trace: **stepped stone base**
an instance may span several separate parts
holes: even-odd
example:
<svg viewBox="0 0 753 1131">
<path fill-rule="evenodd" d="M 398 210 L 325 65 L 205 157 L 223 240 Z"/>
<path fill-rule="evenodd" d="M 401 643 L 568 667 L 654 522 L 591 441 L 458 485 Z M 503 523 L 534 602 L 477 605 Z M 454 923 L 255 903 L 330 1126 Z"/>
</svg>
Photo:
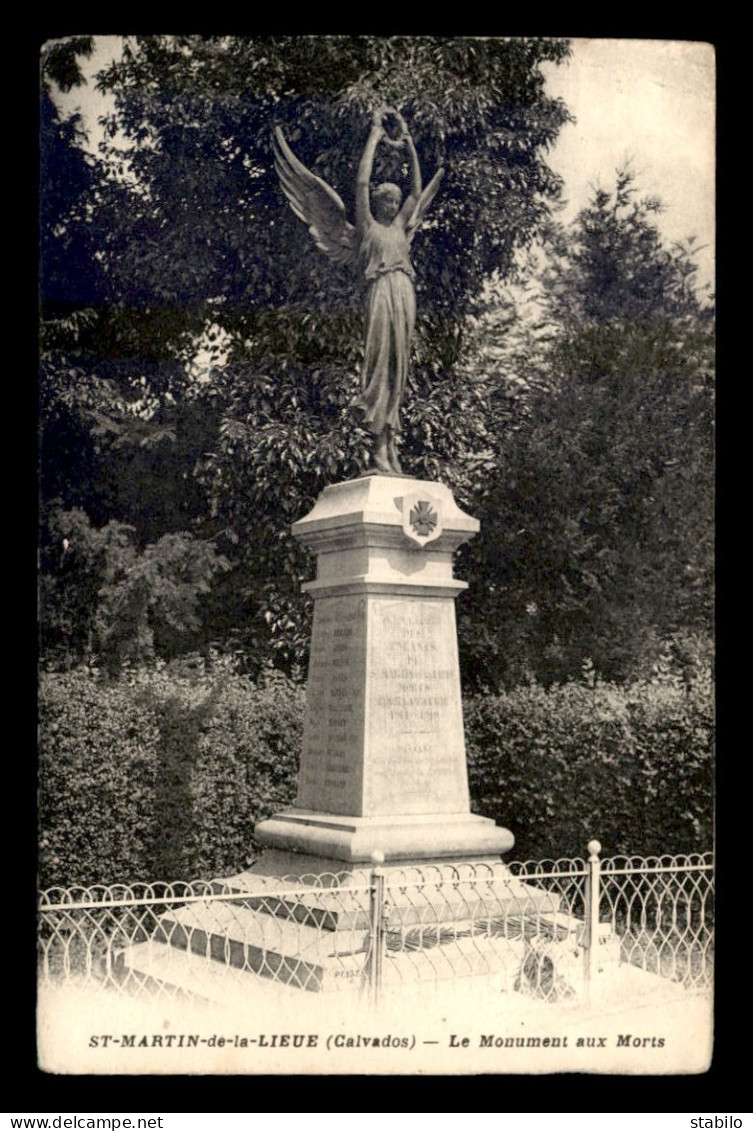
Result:
<svg viewBox="0 0 753 1131">
<path fill-rule="evenodd" d="M 331 871 L 338 872 L 373 864 L 376 858 L 388 864 L 413 865 L 438 865 L 445 861 L 460 862 L 498 861 L 500 856 L 512 847 L 515 840 L 509 831 L 498 826 L 492 820 L 465 812 L 423 815 L 371 817 L 334 815 L 296 808 L 279 813 L 255 827 L 255 839 L 265 847 L 261 863 L 264 872 L 279 875 Z"/>
<path fill-rule="evenodd" d="M 451 927 L 462 921 L 525 917 L 538 919 L 559 912 L 561 897 L 517 880 L 497 861 L 488 861 L 488 873 L 474 861 L 476 879 L 462 864 L 427 866 L 424 860 L 420 868 L 408 867 L 384 867 L 387 901 L 384 922 L 388 931 L 399 931 L 404 927 L 418 923 Z M 369 926 L 369 871 L 354 869 L 332 877 L 331 886 L 319 887 L 320 874 L 310 876 L 318 882 L 308 892 L 304 874 L 297 890 L 286 893 L 272 875 L 259 873 L 255 866 L 239 874 L 219 881 L 223 891 L 247 895 L 243 905 L 269 913 L 313 923 L 326 930 Z"/>
<path fill-rule="evenodd" d="M 158 984 L 216 1001 L 237 1004 L 239 994 L 253 991 L 258 977 L 310 992 L 364 990 L 370 978 L 371 929 L 369 871 L 354 869 L 342 876 L 339 886 L 321 887 L 300 880 L 296 888 L 274 876 L 251 870 L 215 882 L 220 899 L 181 906 L 163 914 L 150 941 L 124 949 L 120 957 L 121 976 L 135 978 L 139 984 Z M 544 923 L 560 915 L 560 897 L 515 880 L 498 862 L 489 865 L 488 878 L 472 880 L 471 870 L 460 865 L 438 864 L 433 870 L 423 863 L 421 884 L 410 867 L 384 868 L 387 900 L 382 923 L 386 939 L 382 985 L 482 975 L 497 978 L 511 989 L 531 945 L 525 940 L 526 924 Z M 476 877 L 486 869 L 475 868 Z"/>
<path fill-rule="evenodd" d="M 256 967 L 250 964 L 244 968 L 225 968 L 195 952 L 149 942 L 130 947 L 121 957 L 121 977 L 134 979 L 140 987 L 185 995 L 189 998 L 238 1009 L 247 994 L 253 1000 L 264 992 L 279 994 L 282 990 L 294 994 L 302 991 L 360 995 L 365 991 L 367 982 L 362 955 L 320 957 L 314 964 L 286 959 L 278 965 L 274 982 L 265 973 L 266 961 Z M 460 938 L 424 949 L 408 949 L 400 953 L 389 953 L 383 967 L 382 987 L 386 991 L 466 977 L 485 980 L 495 992 L 511 992 L 516 988 L 524 958 L 524 943 L 518 939 Z"/>
</svg>

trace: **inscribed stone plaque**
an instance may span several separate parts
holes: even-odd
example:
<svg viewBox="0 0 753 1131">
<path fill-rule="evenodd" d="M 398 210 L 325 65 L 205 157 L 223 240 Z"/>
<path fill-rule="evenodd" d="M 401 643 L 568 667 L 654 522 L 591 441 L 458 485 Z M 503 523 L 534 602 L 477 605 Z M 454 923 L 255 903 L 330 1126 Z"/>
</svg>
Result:
<svg viewBox="0 0 753 1131">
<path fill-rule="evenodd" d="M 366 739 L 364 775 L 364 815 L 419 814 L 468 811 L 469 806 L 453 599 L 404 596 L 389 598 L 369 597 L 369 628 Z"/>
<path fill-rule="evenodd" d="M 302 748 L 297 804 L 300 808 L 317 810 L 327 813 L 357 815 L 361 813 L 362 783 L 362 766 L 365 672 L 365 630 L 366 604 L 364 596 L 332 596 L 317 598 L 315 605 L 307 695 L 307 707 Z"/>
</svg>

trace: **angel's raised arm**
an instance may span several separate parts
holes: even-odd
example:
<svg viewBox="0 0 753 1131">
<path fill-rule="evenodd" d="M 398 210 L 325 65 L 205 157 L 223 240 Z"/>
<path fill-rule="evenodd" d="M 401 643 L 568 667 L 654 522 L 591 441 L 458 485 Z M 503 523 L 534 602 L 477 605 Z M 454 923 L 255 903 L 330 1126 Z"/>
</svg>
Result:
<svg viewBox="0 0 753 1131">
<path fill-rule="evenodd" d="M 384 110 L 380 109 L 375 111 L 372 118 L 372 125 L 358 169 L 356 183 L 356 228 L 360 235 L 372 219 L 369 196 L 370 190 L 370 182 L 376 148 L 385 131 L 382 122 Z"/>
<path fill-rule="evenodd" d="M 401 115 L 398 115 L 403 131 L 404 143 L 408 151 L 411 180 L 411 190 L 401 209 L 400 217 L 404 226 L 408 223 L 421 196 L 422 190 L 422 180 L 419 162 L 414 142 Z"/>
</svg>

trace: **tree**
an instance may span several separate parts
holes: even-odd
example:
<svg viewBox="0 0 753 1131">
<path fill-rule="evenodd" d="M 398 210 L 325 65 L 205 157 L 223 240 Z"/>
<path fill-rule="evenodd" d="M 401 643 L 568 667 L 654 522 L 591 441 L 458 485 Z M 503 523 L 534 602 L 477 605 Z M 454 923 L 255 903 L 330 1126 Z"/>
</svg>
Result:
<svg viewBox="0 0 753 1131">
<path fill-rule="evenodd" d="M 42 576 L 40 599 L 44 654 L 69 668 L 84 656 L 90 661 L 100 659 L 111 669 L 117 669 L 123 661 L 145 662 L 157 655 L 173 659 L 183 650 L 195 646 L 201 625 L 200 604 L 216 574 L 228 568 L 228 561 L 218 554 L 214 545 L 181 533 L 167 534 L 140 550 L 134 543 L 134 528 L 112 520 L 100 529 L 93 528 L 85 512 L 52 506 L 41 538 Z"/>
<path fill-rule="evenodd" d="M 483 631 L 466 635 L 466 662 L 481 682 L 497 683 L 527 675 L 546 680 L 570 678 L 589 662 L 610 680 L 643 673 L 669 647 L 681 667 L 691 662 L 698 639 L 708 641 L 711 633 L 713 560 L 713 309 L 696 294 L 691 246 L 665 246 L 654 223 L 657 201 L 638 198 L 631 173 L 620 171 L 612 194 L 599 189 L 569 230 L 554 233 L 543 283 L 543 316 L 537 327 L 507 332 L 512 340 L 497 382 L 504 392 L 523 382 L 517 426 L 506 431 L 482 513 L 484 537 L 473 549 L 473 567 L 485 586 Z M 497 406 L 510 416 L 503 396 Z"/>
<path fill-rule="evenodd" d="M 412 385 L 406 402 L 403 456 L 415 474 L 445 478 L 465 500 L 472 497 L 488 442 L 483 396 L 456 376 L 467 318 L 490 271 L 510 272 L 516 250 L 534 240 L 561 188 L 543 157 L 568 115 L 563 103 L 547 98 L 540 64 L 567 58 L 568 46 L 560 40 L 444 39 L 433 37 L 145 37 L 124 40 L 123 56 L 98 76 L 99 87 L 114 97 L 96 189 L 85 193 L 93 208 L 109 299 L 99 331 L 96 376 L 110 382 L 111 405 L 86 406 L 93 437 L 110 462 L 99 521 L 112 518 L 135 526 L 139 541 L 186 527 L 177 521 L 188 508 L 199 520 L 195 533 L 219 538 L 222 551 L 233 558 L 233 616 L 221 628 L 260 654 L 271 645 L 281 664 L 301 663 L 308 633 L 298 584 L 310 569 L 287 532 L 326 483 L 363 470 L 367 443 L 348 410 L 358 384 L 362 345 L 361 294 L 352 280 L 324 261 L 281 194 L 269 151 L 272 126 L 281 124 L 300 158 L 337 188 L 352 214 L 357 161 L 373 107 L 385 101 L 399 105 L 411 125 L 424 169 L 446 166 L 442 193 L 416 248 L 419 314 Z M 213 335 L 223 348 L 198 383 L 187 363 Z M 401 179 L 400 159 L 384 152 L 375 176 Z M 162 506 L 165 485 L 180 484 L 172 508 Z M 158 457 L 162 471 L 157 487 L 146 486 Z M 136 481 L 144 486 L 133 499 L 127 488 Z M 94 478 L 85 472 L 82 494 Z"/>
<path fill-rule="evenodd" d="M 41 639 L 44 661 L 68 665 L 100 654 L 109 662 L 175 654 L 176 650 L 203 641 L 199 621 L 200 600 L 208 591 L 212 578 L 229 565 L 214 545 L 187 532 L 204 504 L 202 492 L 191 471 L 206 443 L 206 413 L 199 420 L 195 402 L 162 401 L 150 392 L 147 373 L 165 364 L 182 373 L 180 360 L 155 349 L 143 350 L 152 326 L 135 333 L 104 266 L 105 224 L 112 189 L 101 168 L 85 150 L 86 137 L 79 114 L 63 120 L 53 99 L 56 86 L 66 90 L 83 82 L 77 56 L 91 54 L 92 40 L 81 37 L 46 45 L 43 53 L 40 110 L 40 351 Z"/>
<path fill-rule="evenodd" d="M 65 91 L 83 81 L 77 62 L 77 53 L 92 53 L 90 38 L 51 43 L 43 53 L 40 101 L 39 289 L 40 323 L 40 421 L 41 489 L 43 501 L 70 492 L 69 505 L 83 505 L 86 494 L 89 507 L 97 508 L 96 468 L 87 412 L 110 402 L 113 392 L 96 379 L 88 362 L 89 344 L 96 336 L 100 314 L 105 302 L 105 278 L 97 255 L 98 241 L 91 221 L 96 188 L 96 171 L 83 150 L 86 137 L 79 114 L 62 120 L 52 96 L 56 85 Z"/>
</svg>

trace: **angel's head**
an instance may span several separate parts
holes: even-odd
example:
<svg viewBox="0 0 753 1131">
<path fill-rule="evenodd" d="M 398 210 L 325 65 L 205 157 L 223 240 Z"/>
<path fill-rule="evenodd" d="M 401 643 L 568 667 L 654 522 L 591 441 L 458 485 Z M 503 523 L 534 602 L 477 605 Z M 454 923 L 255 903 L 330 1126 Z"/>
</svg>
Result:
<svg viewBox="0 0 753 1131">
<path fill-rule="evenodd" d="M 400 209 L 402 198 L 401 189 L 393 183 L 386 182 L 379 185 L 372 191 L 371 196 L 373 214 L 377 221 L 384 224 L 390 224 L 396 217 Z"/>
</svg>

